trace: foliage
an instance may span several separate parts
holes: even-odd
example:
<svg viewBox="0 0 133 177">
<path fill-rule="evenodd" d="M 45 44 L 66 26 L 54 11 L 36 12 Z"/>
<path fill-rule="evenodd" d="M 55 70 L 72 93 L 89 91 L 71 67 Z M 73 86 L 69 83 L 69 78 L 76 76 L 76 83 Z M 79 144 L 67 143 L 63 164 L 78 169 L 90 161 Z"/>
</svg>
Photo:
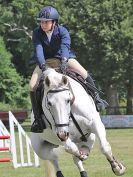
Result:
<svg viewBox="0 0 133 177">
<path fill-rule="evenodd" d="M 127 1 L 111 1 L 105 0 L 99 1 L 95 0 L 91 1 L 84 0 L 84 1 L 77 2 L 74 0 L 70 1 L 68 0 L 64 2 L 66 2 L 66 6 L 68 6 L 70 15 L 68 18 L 68 23 L 70 23 L 70 28 L 72 29 L 72 33 L 74 37 L 74 43 L 73 43 L 75 50 L 77 50 L 80 60 L 88 66 L 88 70 L 93 71 L 100 81 L 99 75 L 102 81 L 111 82 L 117 82 L 120 78 L 124 74 L 122 68 L 122 64 L 126 59 L 127 50 L 122 49 L 126 49 L 127 45 L 125 43 L 125 33 L 123 33 L 122 24 L 127 18 L 129 14 L 127 13 L 130 5 Z M 99 65 L 99 69 L 98 71 L 96 65 Z"/>
<path fill-rule="evenodd" d="M 133 8 L 131 0 L 122 0 L 118 1 L 110 0 L 112 1 L 104 0 L 99 1 L 95 0 L 87 0 L 79 1 L 71 0 L 66 0 L 65 4 L 67 8 L 64 9 L 71 15 L 68 16 L 66 21 L 71 31 L 73 38 L 73 46 L 81 63 L 88 69 L 88 71 L 93 73 L 96 80 L 98 84 L 102 86 L 102 90 L 106 92 L 108 100 L 111 106 L 117 106 L 118 101 L 113 105 L 111 98 L 115 96 L 107 91 L 112 87 L 116 88 L 117 94 L 120 102 L 124 98 L 126 98 L 128 103 L 129 102 L 131 103 L 127 105 L 131 107 L 133 106 L 133 94 L 131 94 L 133 86 L 133 58 L 132 60 L 133 52 L 133 45 L 132 47 L 133 40 L 132 15 Z M 130 115 L 132 112 L 130 110 Z"/>
<path fill-rule="evenodd" d="M 6 0 L 0 2 L 0 34 L 3 38 L 7 49 L 11 52 L 13 56 L 11 60 L 15 67 L 18 73 L 21 74 L 25 78 L 29 77 L 33 68 L 29 66 L 29 61 L 33 54 L 33 48 L 31 40 L 32 31 L 38 24 L 36 20 L 36 16 L 39 11 L 42 7 L 46 5 L 50 5 L 55 6 L 58 10 L 60 14 L 60 18 L 59 22 L 68 28 L 70 32 L 72 39 L 72 47 L 76 53 L 77 58 L 80 62 L 88 71 L 94 75 L 94 79 L 96 79 L 96 85 L 101 86 L 103 91 L 107 93 L 112 84 L 117 88 L 116 91 L 118 90 L 118 96 L 119 100 L 131 99 L 132 95 L 128 93 L 133 84 L 133 68 L 133 58 L 132 60 L 133 52 L 133 4 L 132 0 L 121 0 L 117 1 L 111 0 L 84 0 L 80 1 L 74 0 L 53 0 L 55 1 L 41 0 Z M 26 81 L 21 81 L 24 86 Z"/>
<path fill-rule="evenodd" d="M 2 37 L 0 37 L 0 81 L 1 79 L 0 86 L 0 102 L 2 102 L 6 104 L 11 104 L 12 106 L 21 107 L 19 106 L 25 107 L 27 103 L 27 96 L 28 98 L 27 91 L 27 86 L 24 86 L 23 80 L 21 76 L 17 73 L 15 67 L 14 69 L 14 65 L 11 62 L 11 55 L 10 53 L 6 51 L 5 45 L 3 41 Z"/>
</svg>

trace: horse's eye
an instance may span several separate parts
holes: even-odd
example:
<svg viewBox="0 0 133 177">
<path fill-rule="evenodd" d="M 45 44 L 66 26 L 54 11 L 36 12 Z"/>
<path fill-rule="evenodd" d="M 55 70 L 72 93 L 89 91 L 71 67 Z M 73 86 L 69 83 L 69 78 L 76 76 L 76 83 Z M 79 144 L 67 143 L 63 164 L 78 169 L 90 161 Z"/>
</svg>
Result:
<svg viewBox="0 0 133 177">
<path fill-rule="evenodd" d="M 70 99 L 69 100 L 68 98 L 67 103 L 70 103 Z"/>
<path fill-rule="evenodd" d="M 47 104 L 49 105 L 47 106 L 52 106 L 51 102 L 49 100 Z"/>
</svg>

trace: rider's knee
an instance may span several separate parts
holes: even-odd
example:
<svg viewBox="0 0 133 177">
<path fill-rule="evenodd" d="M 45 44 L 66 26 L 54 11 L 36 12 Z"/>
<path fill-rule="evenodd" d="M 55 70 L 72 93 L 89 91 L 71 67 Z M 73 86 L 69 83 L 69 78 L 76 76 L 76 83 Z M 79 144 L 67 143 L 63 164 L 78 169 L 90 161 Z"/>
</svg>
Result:
<svg viewBox="0 0 133 177">
<path fill-rule="evenodd" d="M 76 71 L 85 79 L 87 78 L 88 74 L 87 70 L 75 59 L 74 58 L 70 58 L 68 61 L 68 63 L 69 67 L 74 69 Z"/>
</svg>

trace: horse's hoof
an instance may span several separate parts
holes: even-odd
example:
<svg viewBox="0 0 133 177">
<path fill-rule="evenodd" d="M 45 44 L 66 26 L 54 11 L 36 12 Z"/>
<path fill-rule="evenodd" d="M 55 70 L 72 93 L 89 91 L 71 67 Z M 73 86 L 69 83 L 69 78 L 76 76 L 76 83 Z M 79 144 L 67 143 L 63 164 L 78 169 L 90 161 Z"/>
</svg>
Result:
<svg viewBox="0 0 133 177">
<path fill-rule="evenodd" d="M 125 172 L 126 168 L 122 163 L 118 163 L 117 165 L 112 166 L 112 169 L 115 175 L 120 176 L 122 176 Z"/>
<path fill-rule="evenodd" d="M 80 174 L 81 177 L 88 177 L 86 171 L 81 171 Z"/>
<path fill-rule="evenodd" d="M 56 176 L 59 177 L 64 177 L 61 171 L 57 171 Z"/>
</svg>

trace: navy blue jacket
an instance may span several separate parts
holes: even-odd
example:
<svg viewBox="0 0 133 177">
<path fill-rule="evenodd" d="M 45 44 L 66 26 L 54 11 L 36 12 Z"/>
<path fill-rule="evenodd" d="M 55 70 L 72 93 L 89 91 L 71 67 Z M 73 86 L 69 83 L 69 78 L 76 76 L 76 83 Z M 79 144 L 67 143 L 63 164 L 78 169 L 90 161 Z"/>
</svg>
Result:
<svg viewBox="0 0 133 177">
<path fill-rule="evenodd" d="M 51 37 L 51 39 L 50 43 L 46 34 L 41 28 L 42 27 L 37 27 L 33 32 L 32 38 L 34 46 L 34 56 L 39 64 L 40 65 L 41 65 L 46 62 L 44 61 L 49 58 L 53 58 L 56 57 L 61 59 L 63 58 L 67 58 L 67 59 L 71 58 L 75 58 L 75 54 L 70 50 L 70 47 L 71 41 L 69 33 L 66 28 L 60 25 L 56 25 L 58 26 L 55 26 Z"/>
</svg>

